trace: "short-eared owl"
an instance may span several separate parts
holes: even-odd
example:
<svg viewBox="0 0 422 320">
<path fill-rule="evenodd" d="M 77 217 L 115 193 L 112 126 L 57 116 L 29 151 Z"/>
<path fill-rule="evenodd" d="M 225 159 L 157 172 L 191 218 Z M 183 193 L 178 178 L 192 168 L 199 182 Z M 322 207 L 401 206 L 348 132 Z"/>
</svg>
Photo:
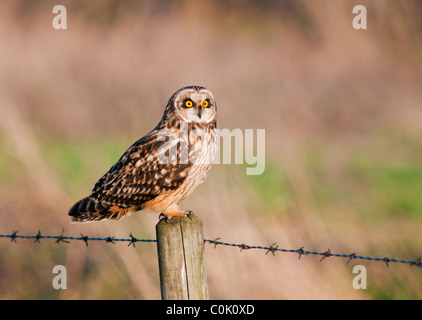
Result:
<svg viewBox="0 0 422 320">
<path fill-rule="evenodd" d="M 70 209 L 69 214 L 72 218 L 72 222 L 86 222 L 105 219 L 119 219 L 138 210 L 151 209 L 162 213 L 168 217 L 184 215 L 190 211 L 179 211 L 178 204 L 195 189 L 197 185 L 204 181 L 209 172 L 216 149 L 217 142 L 216 131 L 216 114 L 217 108 L 215 100 L 211 92 L 203 87 L 197 86 L 183 87 L 173 94 L 169 100 L 162 119 L 152 131 L 134 143 L 95 185 L 90 195 L 79 201 Z"/>
</svg>

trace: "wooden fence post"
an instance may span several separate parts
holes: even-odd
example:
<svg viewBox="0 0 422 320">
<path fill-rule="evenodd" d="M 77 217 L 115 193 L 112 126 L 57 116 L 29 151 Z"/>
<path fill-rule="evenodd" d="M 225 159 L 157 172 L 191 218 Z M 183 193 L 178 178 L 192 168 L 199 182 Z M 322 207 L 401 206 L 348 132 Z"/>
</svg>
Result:
<svg viewBox="0 0 422 320">
<path fill-rule="evenodd" d="M 204 241 L 202 227 L 202 221 L 195 214 L 188 217 L 174 217 L 168 220 L 161 219 L 156 226 L 157 246 L 160 272 L 161 294 L 163 300 L 208 300 L 208 290 L 204 251 Z"/>
</svg>

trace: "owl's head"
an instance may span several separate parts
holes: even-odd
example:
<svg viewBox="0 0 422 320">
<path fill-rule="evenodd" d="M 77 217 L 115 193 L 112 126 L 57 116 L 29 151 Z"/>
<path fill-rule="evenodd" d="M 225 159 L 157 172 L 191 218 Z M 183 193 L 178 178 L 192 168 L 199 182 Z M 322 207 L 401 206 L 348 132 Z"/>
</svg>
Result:
<svg viewBox="0 0 422 320">
<path fill-rule="evenodd" d="M 216 117 L 217 106 L 213 94 L 207 89 L 200 86 L 189 86 L 180 89 L 173 94 L 169 101 L 167 108 L 172 108 L 176 115 L 184 121 L 192 123 L 203 123 L 203 124 L 212 122 Z"/>
</svg>

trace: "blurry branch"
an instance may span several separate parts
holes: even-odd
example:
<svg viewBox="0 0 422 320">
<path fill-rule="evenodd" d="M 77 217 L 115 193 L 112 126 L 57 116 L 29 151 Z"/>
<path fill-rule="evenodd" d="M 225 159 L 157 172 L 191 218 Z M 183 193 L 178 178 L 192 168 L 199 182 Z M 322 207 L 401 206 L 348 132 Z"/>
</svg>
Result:
<svg viewBox="0 0 422 320">
<path fill-rule="evenodd" d="M 204 239 L 204 242 L 214 245 L 214 249 L 218 245 L 240 248 L 240 252 L 247 250 L 264 250 L 266 255 L 270 252 L 273 256 L 277 252 L 290 253 L 294 253 L 298 254 L 298 259 L 301 259 L 302 255 L 314 255 L 321 256 L 320 262 L 330 257 L 347 258 L 347 263 L 354 259 L 363 260 L 384 262 L 388 268 L 389 263 L 402 263 L 422 267 L 422 260 L 420 256 L 415 260 L 407 260 L 384 257 L 383 258 L 377 257 L 362 256 L 355 253 L 346 254 L 334 253 L 329 249 L 323 252 L 312 251 L 304 250 L 304 246 L 297 249 L 280 249 L 276 242 L 269 246 L 257 246 L 253 245 L 229 243 L 220 241 L 220 237 L 213 240 Z M 63 230 L 62 234 L 57 236 L 47 235 L 42 235 L 40 230 L 37 235 L 18 235 L 18 231 L 15 231 L 11 234 L 0 234 L 0 238 L 10 238 L 12 243 L 17 243 L 16 239 L 34 239 L 34 243 L 40 243 L 40 239 L 55 239 L 57 243 L 70 243 L 70 240 L 75 240 L 84 241 L 87 247 L 88 245 L 88 241 L 101 241 L 105 243 L 128 242 L 128 246 L 132 245 L 134 248 L 136 243 L 147 243 L 158 242 L 154 239 L 139 239 L 130 234 L 128 238 L 100 237 L 89 237 L 82 234 L 78 237 L 68 236 L 63 236 L 64 230 Z"/>
</svg>

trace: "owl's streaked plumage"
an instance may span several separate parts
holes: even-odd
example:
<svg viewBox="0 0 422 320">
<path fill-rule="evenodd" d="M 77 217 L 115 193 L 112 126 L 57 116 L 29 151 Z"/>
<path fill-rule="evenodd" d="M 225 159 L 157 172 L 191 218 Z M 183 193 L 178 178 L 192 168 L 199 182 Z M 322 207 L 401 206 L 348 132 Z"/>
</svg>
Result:
<svg viewBox="0 0 422 320">
<path fill-rule="evenodd" d="M 70 209 L 69 214 L 72 218 L 72 222 L 86 222 L 107 219 L 119 219 L 136 211 L 144 209 L 151 209 L 162 213 L 168 217 L 184 215 L 186 211 L 179 211 L 178 204 L 200 184 L 208 175 L 217 146 L 216 127 L 216 114 L 217 108 L 215 100 L 211 92 L 203 87 L 197 86 L 183 87 L 175 92 L 169 100 L 162 119 L 152 131 L 134 143 L 99 181 L 95 185 L 90 195 L 79 201 Z"/>
</svg>

